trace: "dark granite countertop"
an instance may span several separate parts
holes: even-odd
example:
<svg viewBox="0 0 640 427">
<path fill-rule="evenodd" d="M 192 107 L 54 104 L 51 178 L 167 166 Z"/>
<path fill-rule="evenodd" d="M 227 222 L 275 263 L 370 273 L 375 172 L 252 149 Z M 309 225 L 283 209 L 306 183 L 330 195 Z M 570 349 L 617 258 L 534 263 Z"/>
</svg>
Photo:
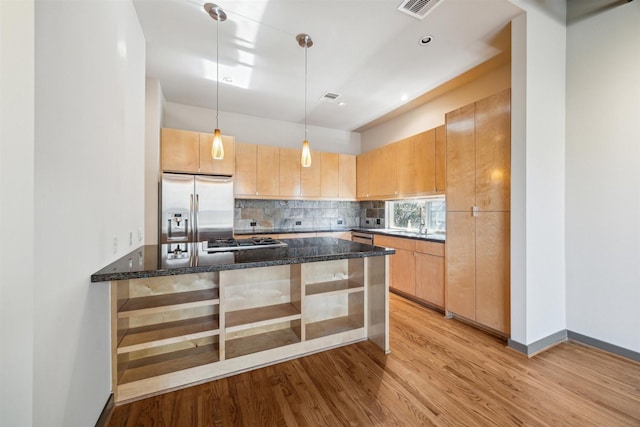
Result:
<svg viewBox="0 0 640 427">
<path fill-rule="evenodd" d="M 91 277 L 91 282 L 98 282 L 206 272 L 252 268 L 334 260 L 341 259 L 389 255 L 395 253 L 395 250 L 367 245 L 329 237 L 311 237 L 313 238 L 280 239 L 289 246 L 283 247 L 207 253 L 201 249 L 201 243 L 180 244 L 181 252 L 174 252 L 179 244 L 155 245 L 142 246 L 95 273 Z"/>
<path fill-rule="evenodd" d="M 351 231 L 360 231 L 369 233 L 374 234 L 386 235 L 394 237 L 408 238 L 416 240 L 423 240 L 435 242 L 440 243 L 445 243 L 446 238 L 445 234 L 436 233 L 432 233 L 422 234 L 414 232 L 382 228 L 377 229 L 373 228 L 355 228 Z"/>
</svg>

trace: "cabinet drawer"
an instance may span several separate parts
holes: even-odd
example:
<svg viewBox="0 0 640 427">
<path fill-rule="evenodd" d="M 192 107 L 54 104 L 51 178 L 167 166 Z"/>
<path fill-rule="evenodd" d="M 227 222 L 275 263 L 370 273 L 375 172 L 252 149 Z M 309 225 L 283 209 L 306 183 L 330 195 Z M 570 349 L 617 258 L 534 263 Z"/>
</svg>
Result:
<svg viewBox="0 0 640 427">
<path fill-rule="evenodd" d="M 411 239 L 399 238 L 386 236 L 374 235 L 374 245 L 378 246 L 387 247 L 391 247 L 397 249 L 401 249 L 411 251 L 415 251 L 415 244 L 416 240 Z"/>
<path fill-rule="evenodd" d="M 440 243 L 427 241 L 416 241 L 416 251 L 422 253 L 428 254 L 436 256 L 444 257 L 444 243 Z"/>
</svg>

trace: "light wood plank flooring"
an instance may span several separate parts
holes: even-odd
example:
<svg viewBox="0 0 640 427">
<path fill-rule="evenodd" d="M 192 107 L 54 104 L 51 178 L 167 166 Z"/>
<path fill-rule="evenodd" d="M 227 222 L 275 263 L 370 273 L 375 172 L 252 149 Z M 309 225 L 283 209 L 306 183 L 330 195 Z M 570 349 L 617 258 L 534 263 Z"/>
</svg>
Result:
<svg viewBox="0 0 640 427">
<path fill-rule="evenodd" d="M 426 425 L 449 426 L 547 426 L 640 426 L 640 363 L 574 343 L 563 343 L 531 359 L 505 347 L 502 341 L 454 320 L 447 320 L 441 315 L 391 294 L 391 354 L 385 355 L 373 344 L 364 342 L 317 354 L 117 407 L 112 414 L 109 426 L 413 426 Z"/>
</svg>

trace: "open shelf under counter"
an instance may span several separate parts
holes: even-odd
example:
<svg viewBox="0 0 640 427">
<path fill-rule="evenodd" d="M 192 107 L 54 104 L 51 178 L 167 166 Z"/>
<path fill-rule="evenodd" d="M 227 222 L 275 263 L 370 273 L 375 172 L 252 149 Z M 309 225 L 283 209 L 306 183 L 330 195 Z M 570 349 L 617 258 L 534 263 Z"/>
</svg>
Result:
<svg viewBox="0 0 640 427">
<path fill-rule="evenodd" d="M 186 349 L 142 358 L 129 361 L 124 370 L 119 377 L 118 384 L 125 384 L 150 378 L 202 365 L 218 362 L 220 360 L 217 342 L 211 344 L 201 345 Z"/>
<path fill-rule="evenodd" d="M 364 327 L 364 321 L 362 317 L 358 318 L 353 316 L 343 316 L 329 319 L 306 324 L 306 339 L 310 340 L 348 331 L 359 329 Z"/>
<path fill-rule="evenodd" d="M 131 298 L 126 301 L 118 310 L 118 317 L 122 318 L 163 312 L 171 310 L 176 310 L 211 305 L 217 305 L 220 301 L 218 288 L 211 288 L 195 291 L 181 292 L 159 295 Z"/>
<path fill-rule="evenodd" d="M 200 317 L 128 329 L 126 333 L 118 345 L 117 352 L 119 354 L 185 341 L 212 336 L 219 335 L 219 323 L 216 314 L 204 317 Z"/>
<path fill-rule="evenodd" d="M 259 327 L 281 322 L 301 319 L 301 312 L 299 307 L 291 303 L 283 303 L 274 305 L 258 307 L 247 309 L 227 312 L 225 316 L 225 331 L 228 333 Z"/>
<path fill-rule="evenodd" d="M 355 281 L 347 279 L 331 281 L 326 282 L 309 284 L 306 285 L 306 296 L 319 295 L 326 295 L 347 293 L 363 291 L 365 286 Z"/>
<path fill-rule="evenodd" d="M 226 341 L 225 348 L 225 355 L 226 359 L 230 359 L 267 350 L 269 350 L 301 342 L 301 338 L 292 327 L 282 329 L 274 330 L 253 335 L 233 339 Z"/>
</svg>

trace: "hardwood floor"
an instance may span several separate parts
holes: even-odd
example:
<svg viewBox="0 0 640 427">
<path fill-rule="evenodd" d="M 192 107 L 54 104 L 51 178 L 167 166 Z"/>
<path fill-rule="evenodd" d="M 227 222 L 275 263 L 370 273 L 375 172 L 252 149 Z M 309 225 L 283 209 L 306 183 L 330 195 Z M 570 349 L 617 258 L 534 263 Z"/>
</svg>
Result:
<svg viewBox="0 0 640 427">
<path fill-rule="evenodd" d="M 428 425 L 447 426 L 523 425 L 600 426 L 640 426 L 640 363 L 574 343 L 563 343 L 531 359 L 505 347 L 502 341 L 454 320 L 446 320 L 441 315 L 391 294 L 391 354 L 385 355 L 373 344 L 364 342 L 332 350 L 151 398 L 116 407 L 108 426 L 409 426 Z"/>
</svg>

